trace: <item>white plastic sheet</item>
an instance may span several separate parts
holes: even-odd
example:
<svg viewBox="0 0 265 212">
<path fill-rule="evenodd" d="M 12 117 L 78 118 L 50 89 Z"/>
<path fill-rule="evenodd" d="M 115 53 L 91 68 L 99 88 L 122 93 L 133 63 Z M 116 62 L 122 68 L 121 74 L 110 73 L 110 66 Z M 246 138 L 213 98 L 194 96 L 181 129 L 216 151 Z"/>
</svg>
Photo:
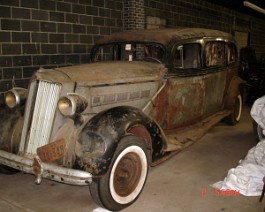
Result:
<svg viewBox="0 0 265 212">
<path fill-rule="evenodd" d="M 264 184 L 263 179 L 265 175 L 265 140 L 261 140 L 256 146 L 249 150 L 247 155 L 244 160 L 240 161 L 238 166 L 229 170 L 226 178 L 222 181 L 213 184 L 213 187 L 220 189 L 230 189 L 240 191 L 240 195 L 241 194 L 248 196 L 260 196 L 262 192 L 263 186 Z M 265 95 L 255 101 L 253 105 L 250 113 L 252 117 L 263 130 L 263 134 L 265 135 Z"/>
<path fill-rule="evenodd" d="M 264 96 L 260 98 L 255 101 L 251 109 L 251 111 L 250 113 L 252 117 L 263 130 L 263 134 L 265 135 L 265 96 Z"/>
<path fill-rule="evenodd" d="M 213 184 L 213 187 L 222 190 L 227 190 L 227 189 L 239 191 L 241 195 L 250 196 L 260 196 L 262 192 L 263 186 L 263 178 L 265 175 L 265 140 L 261 140 L 256 146 L 249 150 L 248 154 L 244 159 L 240 161 L 238 166 L 229 170 L 226 178 L 222 181 Z"/>
</svg>

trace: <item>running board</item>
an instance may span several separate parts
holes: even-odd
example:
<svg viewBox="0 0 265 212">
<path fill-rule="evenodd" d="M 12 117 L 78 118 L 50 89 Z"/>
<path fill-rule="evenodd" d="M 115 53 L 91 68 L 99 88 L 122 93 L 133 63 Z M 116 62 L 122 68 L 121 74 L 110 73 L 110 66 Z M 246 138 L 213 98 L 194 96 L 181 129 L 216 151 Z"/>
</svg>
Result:
<svg viewBox="0 0 265 212">
<path fill-rule="evenodd" d="M 166 145 L 163 151 L 168 152 L 176 151 L 180 151 L 189 146 L 197 141 L 206 134 L 206 132 L 210 130 L 213 127 L 225 117 L 231 114 L 231 111 L 223 111 L 213 115 L 194 125 L 193 125 L 183 128 L 176 130 L 165 131 L 165 133 L 167 141 Z"/>
</svg>

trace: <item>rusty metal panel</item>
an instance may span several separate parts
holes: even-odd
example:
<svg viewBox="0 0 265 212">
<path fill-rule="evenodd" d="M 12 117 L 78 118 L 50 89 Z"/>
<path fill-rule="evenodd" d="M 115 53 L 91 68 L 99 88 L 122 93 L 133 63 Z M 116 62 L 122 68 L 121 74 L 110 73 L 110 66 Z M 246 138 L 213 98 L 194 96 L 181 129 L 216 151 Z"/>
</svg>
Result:
<svg viewBox="0 0 265 212">
<path fill-rule="evenodd" d="M 133 106 L 137 108 L 142 109 L 152 97 L 157 90 L 159 86 L 159 81 L 143 82 L 127 84 L 116 85 L 102 86 L 89 88 L 87 87 L 78 87 L 77 92 L 82 95 L 82 94 L 89 97 L 88 106 L 84 113 L 90 113 L 94 114 L 106 109 L 116 107 L 116 106 L 127 105 Z"/>
<path fill-rule="evenodd" d="M 197 77 L 183 77 L 185 78 L 177 77 L 168 79 L 167 85 L 159 95 L 154 104 L 153 110 L 150 115 L 161 125 L 163 129 L 170 129 L 186 125 L 195 121 L 201 118 L 203 114 L 203 107 L 205 95 L 205 88 L 204 81 L 202 75 Z"/>
<path fill-rule="evenodd" d="M 204 117 L 206 117 L 215 113 L 222 110 L 223 103 L 225 91 L 227 73 L 227 69 L 222 69 L 224 70 L 218 72 L 212 73 L 208 75 L 204 78 L 205 90 L 205 97 L 203 109 L 204 113 Z"/>
<path fill-rule="evenodd" d="M 178 127 L 185 126 L 200 120 L 205 117 L 222 110 L 223 105 L 226 82 L 226 70 L 224 69 L 221 71 L 198 76 L 182 77 L 173 77 L 168 79 L 166 87 L 163 90 L 158 96 L 153 105 L 153 110 L 150 115 L 161 125 L 163 129 L 170 129 Z"/>
</svg>

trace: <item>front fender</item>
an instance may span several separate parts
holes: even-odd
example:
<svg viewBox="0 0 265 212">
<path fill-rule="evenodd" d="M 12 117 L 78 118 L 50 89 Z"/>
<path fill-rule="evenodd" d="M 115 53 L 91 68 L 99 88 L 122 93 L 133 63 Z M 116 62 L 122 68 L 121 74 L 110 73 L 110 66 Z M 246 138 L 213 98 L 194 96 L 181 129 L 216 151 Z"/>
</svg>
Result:
<svg viewBox="0 0 265 212">
<path fill-rule="evenodd" d="M 93 117 L 85 126 L 80 134 L 78 142 L 79 148 L 78 146 L 77 157 L 75 167 L 76 168 L 88 171 L 97 176 L 105 174 L 108 169 L 110 163 L 118 144 L 123 136 L 127 134 L 134 134 L 134 135 L 142 138 L 147 144 L 147 148 L 151 150 L 151 152 L 160 152 L 163 146 L 163 140 L 159 126 L 151 119 L 140 110 L 136 108 L 127 106 L 120 106 L 100 113 Z M 155 150 L 151 148 L 155 146 Z"/>
<path fill-rule="evenodd" d="M 22 129 L 23 119 L 21 111 L 24 109 L 22 108 L 10 109 L 7 107 L 1 107 L 0 110 L 0 149 L 4 150 L 8 152 L 17 153 L 19 148 L 19 141 Z"/>
</svg>

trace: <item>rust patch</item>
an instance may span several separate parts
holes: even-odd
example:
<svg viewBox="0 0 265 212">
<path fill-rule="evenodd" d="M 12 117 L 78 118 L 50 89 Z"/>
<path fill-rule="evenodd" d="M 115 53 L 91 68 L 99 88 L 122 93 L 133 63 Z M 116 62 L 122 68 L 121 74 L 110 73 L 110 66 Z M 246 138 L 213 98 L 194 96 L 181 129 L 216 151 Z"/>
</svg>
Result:
<svg viewBox="0 0 265 212">
<path fill-rule="evenodd" d="M 150 150 L 151 146 L 152 140 L 150 135 L 146 128 L 142 126 L 135 126 L 131 128 L 128 131 L 128 133 L 130 133 L 136 136 L 137 137 L 143 138 L 145 141 L 147 145 L 147 149 L 148 147 Z"/>
<path fill-rule="evenodd" d="M 203 82 L 199 79 L 195 81 L 188 80 L 183 80 L 180 78 L 173 78 L 175 79 L 170 79 L 165 87 L 160 93 L 156 99 L 153 103 L 153 110 L 150 115 L 158 122 L 163 129 L 171 129 L 183 126 L 193 122 L 198 119 L 202 116 L 203 102 L 205 91 Z"/>
<path fill-rule="evenodd" d="M 162 91 L 159 94 L 153 103 L 153 108 L 150 114 L 152 118 L 156 120 L 158 123 L 158 124 L 162 126 L 163 121 L 164 123 L 165 116 L 163 108 L 166 107 L 167 107 L 168 103 L 168 88 L 167 84 Z"/>
</svg>

